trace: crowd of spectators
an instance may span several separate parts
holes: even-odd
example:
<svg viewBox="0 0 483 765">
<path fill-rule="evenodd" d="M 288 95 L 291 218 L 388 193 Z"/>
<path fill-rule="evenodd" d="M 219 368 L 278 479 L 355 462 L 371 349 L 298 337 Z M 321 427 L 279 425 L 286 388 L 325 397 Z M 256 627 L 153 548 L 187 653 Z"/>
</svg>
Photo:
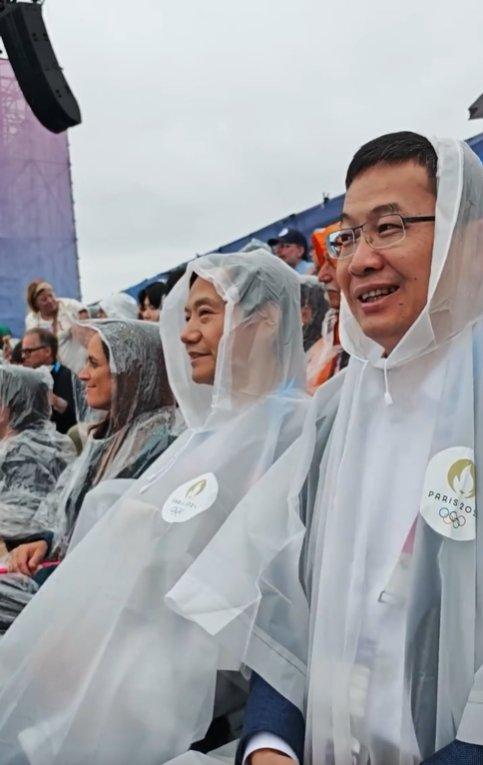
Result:
<svg viewBox="0 0 483 765">
<path fill-rule="evenodd" d="M 349 165 L 342 221 L 313 232 L 309 243 L 302 232 L 285 228 L 270 242 L 250 241 L 239 253 L 203 255 L 139 291 L 136 299 L 122 292 L 89 305 L 56 296 L 53 285 L 39 278 L 28 285 L 25 331 L 18 341 L 0 324 L 0 762 L 68 765 L 72 762 L 209 765 L 224 762 L 253 765 L 372 763 L 376 765 L 482 763 L 481 538 L 478 524 L 481 379 L 483 171 L 479 160 L 465 144 L 403 132 L 379 137 L 359 149 Z"/>
</svg>

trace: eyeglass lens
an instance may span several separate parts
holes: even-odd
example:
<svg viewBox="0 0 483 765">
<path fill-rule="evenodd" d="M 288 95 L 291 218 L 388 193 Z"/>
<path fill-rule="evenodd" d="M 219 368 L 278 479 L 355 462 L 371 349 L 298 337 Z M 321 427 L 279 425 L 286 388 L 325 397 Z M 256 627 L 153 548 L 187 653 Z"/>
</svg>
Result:
<svg viewBox="0 0 483 765">
<path fill-rule="evenodd" d="M 330 235 L 328 242 L 331 254 L 335 257 L 346 257 L 353 254 L 360 239 L 361 233 L 363 233 L 365 241 L 371 246 L 375 248 L 380 247 L 386 247 L 395 245 L 405 237 L 405 229 L 404 222 L 401 216 L 396 214 L 391 214 L 382 216 L 373 221 L 367 221 L 362 227 L 358 227 L 354 229 L 343 229 Z"/>
</svg>

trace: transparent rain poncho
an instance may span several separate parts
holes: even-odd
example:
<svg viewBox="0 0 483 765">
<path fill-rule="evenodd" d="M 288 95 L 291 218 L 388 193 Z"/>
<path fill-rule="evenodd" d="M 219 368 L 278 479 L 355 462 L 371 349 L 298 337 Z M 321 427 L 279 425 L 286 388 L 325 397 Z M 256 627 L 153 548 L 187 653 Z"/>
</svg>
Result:
<svg viewBox="0 0 483 765">
<path fill-rule="evenodd" d="M 266 253 L 256 253 L 206 256 L 192 262 L 163 305 L 161 328 L 170 382 L 188 427 L 176 441 L 117 502 L 71 552 L 0 643 L 0 758 L 3 764 L 74 765 L 78 763 L 158 765 L 186 752 L 192 742 L 202 740 L 214 715 L 215 692 L 218 670 L 238 670 L 243 662 L 259 671 L 267 656 L 269 680 L 299 695 L 303 682 L 305 600 L 296 576 L 286 576 L 276 561 L 284 560 L 296 574 L 303 531 L 299 517 L 278 510 L 262 486 L 280 490 L 268 480 L 271 467 L 299 436 L 309 400 L 304 392 L 305 378 L 300 315 L 299 279 L 284 263 Z M 190 281 L 193 273 L 212 282 L 226 304 L 223 335 L 218 350 L 214 386 L 193 383 L 189 360 L 180 340 Z M 303 629 L 286 631 L 283 615 L 291 608 L 296 610 Z M 229 700 L 217 699 L 217 714 L 222 714 Z M 46 622 L 45 615 L 55 612 L 57 619 Z M 246 505 L 245 495 L 255 498 Z"/>
<path fill-rule="evenodd" d="M 5 365 L 0 368 L 0 420 L 6 432 L 0 440 L 0 537 L 11 542 L 30 535 L 35 526 L 34 518 L 42 501 L 53 489 L 59 477 L 75 457 L 74 447 L 70 438 L 57 432 L 55 426 L 50 420 L 51 411 L 50 400 L 53 383 L 48 369 L 33 370 L 16 366 Z"/>
<path fill-rule="evenodd" d="M 47 531 L 51 537 L 50 552 L 56 559 L 64 557 L 74 530 L 83 535 L 95 524 L 104 509 L 112 479 L 130 480 L 137 478 L 170 444 L 170 428 L 174 418 L 173 398 L 168 383 L 158 327 L 139 321 L 101 320 L 77 326 L 74 330 L 77 355 L 85 354 L 87 344 L 95 331 L 99 334 L 109 354 L 113 394 L 106 422 L 98 436 L 92 431 L 82 452 L 61 475 L 57 483 L 51 482 L 49 487 L 30 510 L 28 532 L 31 538 L 42 538 Z M 33 585 L 24 593 L 25 577 L 13 574 L 0 578 L 0 623 L 5 629 L 22 609 L 36 589 Z M 82 508 L 87 493 L 102 482 L 104 502 Z M 76 528 L 81 507 L 83 511 L 80 528 Z"/>
<path fill-rule="evenodd" d="M 99 306 L 104 312 L 107 318 L 115 319 L 134 320 L 138 319 L 139 309 L 136 300 L 126 293 L 116 293 L 100 301 Z"/>
<path fill-rule="evenodd" d="M 433 142 L 438 156 L 438 185 L 434 244 L 427 306 L 386 360 L 382 348 L 365 336 L 343 301 L 341 313 L 341 342 L 351 356 L 328 449 L 322 462 L 309 543 L 308 584 L 311 597 L 311 629 L 306 748 L 306 765 L 414 765 L 457 738 L 483 745 L 482 669 L 467 703 L 476 673 L 483 664 L 483 532 L 476 520 L 483 483 L 474 481 L 483 469 L 483 323 L 483 167 L 467 146 L 454 140 L 437 140 Z M 323 407 L 323 388 L 314 400 L 317 411 L 302 440 L 308 443 Z"/>
<path fill-rule="evenodd" d="M 170 441 L 170 428 L 174 418 L 174 400 L 169 386 L 159 329 L 155 326 L 141 321 L 106 319 L 79 324 L 74 328 L 73 337 L 85 352 L 93 333 L 98 332 L 108 352 L 113 394 L 105 425 L 94 426 L 81 455 L 75 461 L 40 507 L 35 519 L 38 530 L 51 530 L 54 534 L 53 548 L 64 554 L 71 538 L 85 495 L 99 483 L 114 479 L 135 479 L 167 448 Z M 84 516 L 83 526 L 88 522 Z"/>
</svg>

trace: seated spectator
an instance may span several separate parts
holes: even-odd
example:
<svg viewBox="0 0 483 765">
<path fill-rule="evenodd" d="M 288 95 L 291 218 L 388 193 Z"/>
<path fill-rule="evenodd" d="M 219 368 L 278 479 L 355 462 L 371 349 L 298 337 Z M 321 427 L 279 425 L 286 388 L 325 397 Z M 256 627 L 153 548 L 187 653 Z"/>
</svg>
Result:
<svg viewBox="0 0 483 765">
<path fill-rule="evenodd" d="M 22 340 L 21 356 L 24 366 L 35 369 L 45 365 L 49 368 L 53 379 L 53 393 L 51 398 L 52 410 L 51 418 L 59 432 L 65 434 L 76 422 L 74 394 L 71 372 L 57 360 L 58 346 L 57 338 L 49 331 L 42 329 L 33 329 L 26 332 Z"/>
<path fill-rule="evenodd" d="M 157 322 L 159 321 L 163 297 L 166 291 L 165 283 L 160 282 L 156 282 L 147 286 L 144 290 L 143 302 L 141 311 L 142 319 L 146 321 Z"/>
<path fill-rule="evenodd" d="M 74 446 L 69 438 L 56 432 L 54 425 L 50 422 L 51 410 L 50 399 L 52 388 L 52 380 L 47 370 L 34 370 L 5 364 L 0 369 L 0 536 L 9 548 L 30 534 L 34 526 L 33 519 L 42 501 L 53 489 L 59 477 L 75 457 Z"/>
<path fill-rule="evenodd" d="M 288 265 L 301 275 L 313 273 L 313 264 L 307 260 L 308 256 L 308 245 L 305 236 L 298 230 L 284 228 L 280 233 L 274 247 L 276 255 Z"/>
<path fill-rule="evenodd" d="M 45 587 L 41 589 L 0 643 L 0 736 L 0 757 L 21 758 L 22 743 L 35 730 L 34 752 L 47 752 L 49 765 L 64 765 L 75 760 L 103 765 L 114 763 L 166 763 L 204 738 L 213 718 L 225 715 L 232 707 L 232 694 L 216 693 L 217 671 L 241 665 L 237 653 L 219 651 L 218 633 L 227 622 L 236 630 L 250 628 L 260 592 L 268 584 L 270 563 L 289 550 L 297 564 L 303 530 L 300 521 L 272 515 L 269 497 L 262 512 L 242 503 L 246 492 L 253 489 L 299 435 L 310 401 L 305 392 L 305 373 L 300 316 L 300 284 L 295 274 L 267 252 L 229 255 L 213 254 L 194 260 L 164 304 L 160 322 L 170 382 L 188 424 L 188 428 L 71 551 Z M 229 594 L 205 609 L 212 587 L 203 588 L 207 562 L 218 586 Z M 226 559 L 216 543 L 222 528 L 237 547 Z M 268 598 L 278 624 L 285 600 L 272 589 Z M 243 651 L 247 641 L 233 639 L 238 651 Z M 256 650 L 263 651 L 264 632 Z M 249 667 L 255 654 L 244 657 Z M 202 574 L 196 566 L 203 557 Z"/>
<path fill-rule="evenodd" d="M 38 279 L 29 284 L 27 290 L 27 301 L 30 311 L 26 317 L 25 324 L 26 330 L 39 328 L 49 330 L 57 337 L 59 344 L 59 349 L 58 353 L 60 362 L 72 369 L 69 356 L 69 345 L 70 331 L 73 324 L 78 321 L 81 312 L 86 310 L 84 305 L 77 300 L 70 298 L 57 298 L 51 283 Z"/>
<path fill-rule="evenodd" d="M 327 303 L 325 297 L 325 292 L 321 283 L 314 277 L 306 277 L 301 284 L 301 310 L 303 334 L 304 351 L 308 351 L 321 337 L 323 319 L 327 311 Z"/>
<path fill-rule="evenodd" d="M 98 316 L 100 319 L 106 318 L 113 319 L 134 320 L 138 318 L 138 308 L 135 299 L 126 293 L 122 292 L 113 295 L 100 301 L 99 305 Z"/>
<path fill-rule="evenodd" d="M 318 279 L 324 288 L 329 308 L 325 314 L 320 339 L 307 351 L 307 371 L 308 393 L 313 394 L 317 388 L 348 364 L 349 356 L 341 347 L 339 336 L 339 316 L 341 292 L 337 279 L 335 264 L 328 255 L 326 240 L 330 233 L 340 228 L 340 223 L 336 223 L 323 229 L 317 230 L 312 237 L 314 249 L 314 261 L 318 271 Z"/>
<path fill-rule="evenodd" d="M 55 558 L 64 556 L 76 523 L 85 495 L 100 482 L 111 478 L 133 479 L 142 473 L 166 448 L 170 441 L 170 428 L 173 416 L 173 398 L 168 384 L 162 346 L 158 328 L 149 324 L 116 320 L 94 321 L 75 329 L 75 338 L 86 348 L 87 356 L 85 365 L 79 376 L 85 386 L 88 405 L 93 409 L 107 413 L 102 420 L 92 427 L 88 441 L 82 453 L 64 474 L 52 493 L 44 501 L 35 518 L 38 534 L 25 545 L 16 548 L 9 562 L 11 572 L 34 574 L 45 557 L 55 551 Z"/>
</svg>

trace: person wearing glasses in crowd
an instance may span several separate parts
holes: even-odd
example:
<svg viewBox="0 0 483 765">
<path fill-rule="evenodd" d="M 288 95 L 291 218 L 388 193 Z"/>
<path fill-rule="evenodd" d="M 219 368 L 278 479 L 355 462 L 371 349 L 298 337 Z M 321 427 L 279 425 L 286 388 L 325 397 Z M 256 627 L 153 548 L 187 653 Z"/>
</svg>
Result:
<svg viewBox="0 0 483 765">
<path fill-rule="evenodd" d="M 328 244 L 343 295 L 340 317 L 341 342 L 350 355 L 349 368 L 318 390 L 301 439 L 296 443 L 289 470 L 282 459 L 271 477 L 290 499 L 296 494 L 308 526 L 302 576 L 310 607 L 306 693 L 305 702 L 273 685 L 262 671 L 253 677 L 237 761 L 260 765 L 282 765 L 303 760 L 306 765 L 450 765 L 483 763 L 483 532 L 477 520 L 482 484 L 475 479 L 483 469 L 482 415 L 483 411 L 483 167 L 468 145 L 452 139 L 430 141 L 411 132 L 381 136 L 359 149 L 349 165 L 341 228 L 329 235 Z M 340 401 L 326 450 L 317 432 L 330 389 L 338 384 Z M 303 630 L 303 623 L 287 616 L 286 630 Z M 294 479 L 307 463 L 305 484 Z"/>
<path fill-rule="evenodd" d="M 60 433 L 67 433 L 70 428 L 76 424 L 76 415 L 74 394 L 72 378 L 72 373 L 57 360 L 58 344 L 57 338 L 49 330 L 39 329 L 33 329 L 26 332 L 22 340 L 22 346 L 21 353 L 23 366 L 35 369 L 44 366 L 49 367 L 53 382 L 53 390 L 51 398 L 52 410 L 51 418 Z"/>
<path fill-rule="evenodd" d="M 326 300 L 329 306 L 322 324 L 321 337 L 307 352 L 307 378 L 308 392 L 313 395 L 317 388 L 346 366 L 348 362 L 348 355 L 343 349 L 340 343 L 339 334 L 340 287 L 336 275 L 336 262 L 327 252 L 327 236 L 340 229 L 340 222 L 321 229 L 316 230 L 312 235 L 313 255 L 314 263 L 317 269 L 317 279 L 324 287 Z"/>
</svg>

